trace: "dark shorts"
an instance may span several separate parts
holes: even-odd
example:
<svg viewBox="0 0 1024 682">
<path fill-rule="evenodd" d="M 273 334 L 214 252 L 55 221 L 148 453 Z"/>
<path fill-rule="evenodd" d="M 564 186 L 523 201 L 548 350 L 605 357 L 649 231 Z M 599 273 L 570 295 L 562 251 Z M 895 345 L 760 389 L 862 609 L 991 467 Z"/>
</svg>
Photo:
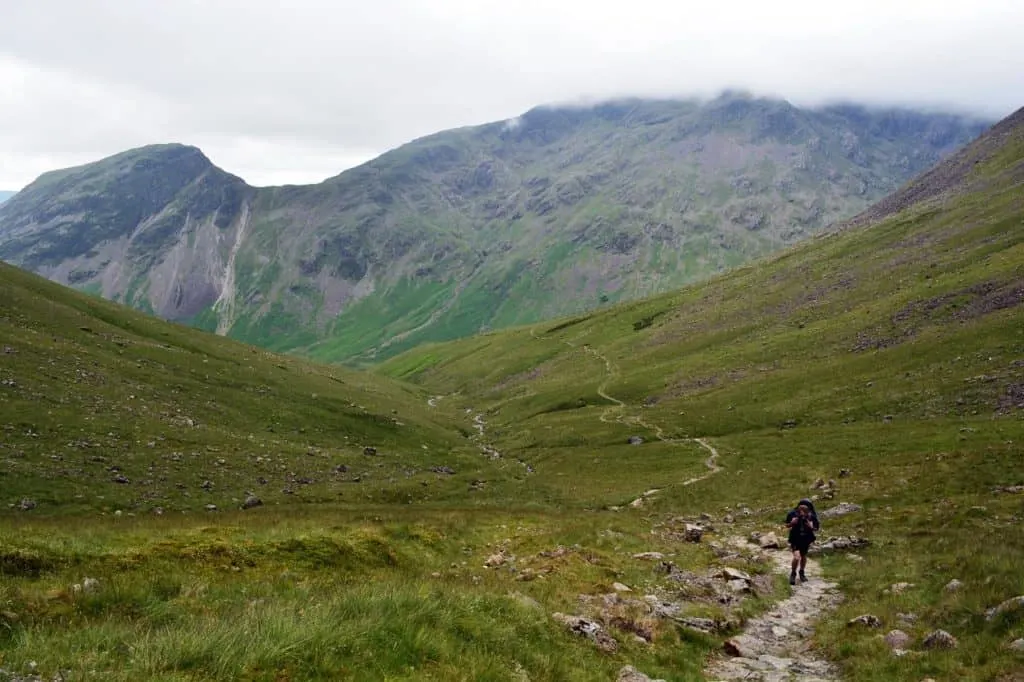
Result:
<svg viewBox="0 0 1024 682">
<path fill-rule="evenodd" d="M 813 542 L 815 538 L 795 538 L 788 541 L 792 551 L 799 551 L 802 555 L 806 555 L 810 546 Z"/>
</svg>

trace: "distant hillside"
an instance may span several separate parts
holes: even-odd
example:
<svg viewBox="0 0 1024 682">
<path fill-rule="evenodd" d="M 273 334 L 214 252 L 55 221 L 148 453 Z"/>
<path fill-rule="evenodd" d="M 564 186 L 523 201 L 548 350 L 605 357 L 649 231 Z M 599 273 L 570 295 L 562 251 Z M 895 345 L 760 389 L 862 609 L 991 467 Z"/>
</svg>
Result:
<svg viewBox="0 0 1024 682">
<path fill-rule="evenodd" d="M 14 196 L 17 193 L 13 191 L 6 191 L 0 190 L 0 204 Z"/>
<path fill-rule="evenodd" d="M 38 516 L 97 510 L 152 511 L 202 510 L 208 504 L 237 509 L 251 492 L 266 504 L 337 501 L 345 491 L 357 491 L 351 480 L 371 482 L 432 465 L 462 466 L 458 452 L 466 429 L 426 405 L 426 395 L 408 385 L 273 354 L 189 328 L 148 317 L 127 308 L 56 285 L 30 273 L 0 263 L 0 474 L 5 512 L 28 498 Z M 359 501 L 368 502 L 376 492 L 359 490 Z M 365 457 L 364 447 L 377 448 L 378 458 Z M 471 449 L 473 463 L 481 458 Z"/>
<path fill-rule="evenodd" d="M 0 209 L 0 258 L 68 284 L 144 310 L 278 350 L 297 351 L 326 359 L 365 362 L 384 358 L 423 342 L 450 339 L 647 295 L 701 279 L 814 234 L 837 219 L 852 216 L 981 132 L 982 123 L 956 116 L 842 106 L 803 110 L 783 101 L 729 94 L 708 102 L 625 100 L 588 107 L 538 108 L 512 120 L 440 133 L 411 143 L 318 185 L 255 189 L 213 165 L 198 149 L 178 145 L 146 146 L 86 166 L 46 174 Z"/>
</svg>

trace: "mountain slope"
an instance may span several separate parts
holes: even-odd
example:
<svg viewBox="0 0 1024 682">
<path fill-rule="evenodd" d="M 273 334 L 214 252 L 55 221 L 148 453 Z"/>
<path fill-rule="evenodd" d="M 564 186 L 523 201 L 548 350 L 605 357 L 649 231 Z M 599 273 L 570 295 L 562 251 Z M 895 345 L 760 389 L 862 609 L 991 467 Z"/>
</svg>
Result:
<svg viewBox="0 0 1024 682">
<path fill-rule="evenodd" d="M 698 279 L 794 242 L 860 210 L 974 136 L 982 126 L 960 117 L 839 106 L 805 111 L 782 101 L 727 95 L 708 102 L 624 100 L 591 107 L 535 109 L 514 120 L 441 133 L 413 142 L 315 186 L 256 189 L 214 167 L 197 149 L 172 145 L 135 150 L 89 166 L 45 175 L 0 209 L 0 258 L 55 279 L 161 315 L 280 350 L 296 350 L 329 360 L 363 361 L 387 357 L 424 341 L 452 339 L 480 331 L 593 308 L 605 302 L 647 295 Z"/>
<path fill-rule="evenodd" d="M 536 469 L 538 477 L 579 503 L 617 510 L 618 518 L 710 519 L 716 531 L 710 547 L 718 555 L 734 551 L 724 539 L 747 535 L 744 518 L 760 519 L 759 532 L 780 532 L 786 510 L 809 495 L 825 513 L 820 538 L 853 537 L 864 544 L 853 553 L 827 552 L 822 566 L 845 594 L 844 605 L 815 632 L 816 649 L 841 666 L 843 680 L 924 679 L 1016 680 L 1021 660 L 1009 645 L 1021 635 L 1019 566 L 1024 559 L 1021 517 L 1024 474 L 1024 114 L 1022 109 L 955 156 L 866 212 L 859 225 L 817 237 L 770 258 L 676 292 L 575 317 L 414 349 L 381 365 L 379 372 L 411 380 L 481 415 L 495 449 Z M 907 655 L 894 655 L 874 630 L 847 623 L 864 613 L 905 634 Z M 953 651 L 930 651 L 925 638 L 940 628 L 959 640 Z M 706 455 L 696 448 L 695 437 L 718 450 L 712 473 L 700 469 Z M 632 496 L 616 486 L 623 479 L 631 481 Z"/>
<path fill-rule="evenodd" d="M 0 204 L 14 196 L 17 193 L 13 191 L 0 191 Z"/>
<path fill-rule="evenodd" d="M 16 507 L 23 498 L 33 501 L 35 516 L 118 509 L 147 512 L 156 507 L 166 511 L 200 510 L 207 504 L 236 508 L 251 490 L 267 504 L 341 500 L 349 490 L 367 503 L 376 493 L 351 483 L 361 475 L 367 482 L 387 479 L 398 471 L 435 464 L 461 465 L 465 428 L 426 405 L 426 397 L 414 387 L 273 354 L 203 332 L 147 317 L 137 312 L 66 288 L 0 263 L 0 471 L 5 503 Z M 364 445 L 378 448 L 376 461 L 363 455 Z M 342 464 L 353 468 L 351 475 L 335 468 Z M 391 494 L 400 499 L 402 484 Z M 480 456 L 469 447 L 473 463 Z"/>
</svg>

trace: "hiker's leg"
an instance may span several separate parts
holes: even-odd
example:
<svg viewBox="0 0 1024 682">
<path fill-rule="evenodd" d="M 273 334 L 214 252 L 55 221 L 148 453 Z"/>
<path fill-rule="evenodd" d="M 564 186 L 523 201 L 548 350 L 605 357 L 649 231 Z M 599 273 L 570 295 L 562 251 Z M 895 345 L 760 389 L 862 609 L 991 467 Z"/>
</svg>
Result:
<svg viewBox="0 0 1024 682">
<path fill-rule="evenodd" d="M 801 548 L 800 554 L 799 565 L 800 574 L 804 573 L 807 561 L 807 554 L 809 547 Z"/>
<path fill-rule="evenodd" d="M 792 573 L 796 573 L 801 560 L 801 553 L 799 549 L 793 546 L 792 551 L 792 558 L 791 569 Z"/>
</svg>

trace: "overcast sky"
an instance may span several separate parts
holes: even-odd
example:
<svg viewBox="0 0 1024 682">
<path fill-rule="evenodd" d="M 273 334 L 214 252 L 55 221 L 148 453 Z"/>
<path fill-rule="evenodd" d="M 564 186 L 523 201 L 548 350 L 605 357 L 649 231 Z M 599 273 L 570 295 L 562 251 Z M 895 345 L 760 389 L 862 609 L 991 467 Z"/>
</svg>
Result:
<svg viewBox="0 0 1024 682">
<path fill-rule="evenodd" d="M 806 104 L 838 99 L 884 104 L 912 104 L 1001 117 L 1024 104 L 1024 0 L 981 0 L 943 4 L 940 0 L 786 1 L 688 0 L 363 0 L 0 0 L 0 189 L 18 189 L 46 170 L 82 163 L 142 144 L 175 141 L 199 145 L 218 165 L 258 185 L 318 181 L 412 139 L 442 129 L 510 118 L 537 104 L 628 95 L 711 95 L 733 86 Z"/>
</svg>

